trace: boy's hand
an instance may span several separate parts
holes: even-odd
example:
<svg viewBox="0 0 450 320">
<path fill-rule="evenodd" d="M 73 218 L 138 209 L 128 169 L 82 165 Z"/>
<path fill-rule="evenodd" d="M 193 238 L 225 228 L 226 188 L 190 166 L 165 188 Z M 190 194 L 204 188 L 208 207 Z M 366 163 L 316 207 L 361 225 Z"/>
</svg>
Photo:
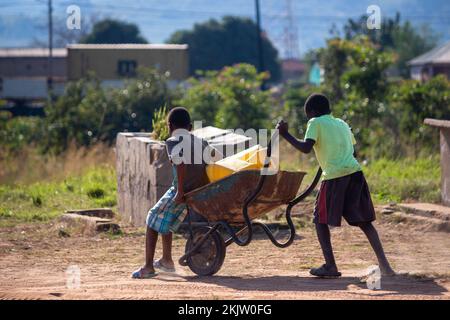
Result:
<svg viewBox="0 0 450 320">
<path fill-rule="evenodd" d="M 184 193 L 176 191 L 178 192 L 176 194 L 174 200 L 176 204 L 180 204 L 185 202 L 185 197 Z"/>
<path fill-rule="evenodd" d="M 283 135 L 288 132 L 288 123 L 283 120 L 280 120 L 277 124 L 276 129 L 278 129 L 280 134 Z"/>
</svg>

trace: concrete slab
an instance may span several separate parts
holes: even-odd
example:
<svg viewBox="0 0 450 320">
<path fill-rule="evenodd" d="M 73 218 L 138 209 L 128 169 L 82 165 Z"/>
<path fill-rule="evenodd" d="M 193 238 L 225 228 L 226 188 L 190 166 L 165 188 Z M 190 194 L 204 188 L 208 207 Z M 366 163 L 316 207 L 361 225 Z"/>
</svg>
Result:
<svg viewBox="0 0 450 320">
<path fill-rule="evenodd" d="M 82 234 L 90 236 L 94 235 L 98 232 L 105 232 L 110 231 L 114 233 L 120 232 L 120 226 L 109 219 L 94 217 L 90 216 L 71 213 L 66 213 L 61 216 L 60 221 L 64 223 L 69 227 L 73 228 L 77 228 Z"/>
<path fill-rule="evenodd" d="M 405 212 L 414 214 L 426 217 L 434 218 L 446 221 L 450 221 L 450 207 L 448 207 L 436 204 L 426 203 L 404 203 L 396 205 L 400 208 L 399 209 Z"/>
<path fill-rule="evenodd" d="M 66 213 L 70 213 L 87 216 L 102 218 L 108 218 L 110 219 L 114 217 L 115 213 L 109 208 L 93 208 L 95 209 L 75 210 L 70 210 L 66 211 Z"/>
</svg>

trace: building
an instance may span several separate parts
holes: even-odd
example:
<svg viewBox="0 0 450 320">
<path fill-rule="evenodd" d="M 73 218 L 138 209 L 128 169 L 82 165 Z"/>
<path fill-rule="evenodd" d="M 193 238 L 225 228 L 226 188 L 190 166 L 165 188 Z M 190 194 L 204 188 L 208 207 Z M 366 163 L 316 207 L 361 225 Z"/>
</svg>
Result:
<svg viewBox="0 0 450 320">
<path fill-rule="evenodd" d="M 47 81 L 49 73 L 49 50 L 42 48 L 20 48 L 18 49 L 0 49 L 0 98 L 8 100 L 17 101 L 33 100 L 47 97 Z M 62 93 L 67 77 L 67 50 L 63 48 L 53 49 L 52 56 L 52 72 L 53 86 L 56 93 Z"/>
<path fill-rule="evenodd" d="M 313 62 L 315 63 L 311 66 L 308 78 L 308 82 L 313 85 L 318 86 L 324 81 L 324 69 L 322 68 L 321 67 L 318 62 Z"/>
<path fill-rule="evenodd" d="M 304 75 L 306 68 L 305 64 L 301 61 L 297 59 L 292 58 L 288 58 L 281 61 L 282 77 L 282 82 L 286 82 L 290 80 L 298 80 Z"/>
<path fill-rule="evenodd" d="M 92 72 L 99 78 L 103 85 L 117 87 L 122 86 L 125 79 L 135 77 L 138 67 L 154 67 L 162 73 L 170 73 L 169 82 L 170 87 L 189 77 L 188 45 L 162 44 L 76 44 L 63 48 L 53 49 L 52 66 L 52 81 L 54 94 L 59 95 L 63 93 L 66 81 L 76 81 Z M 16 102 L 29 102 L 47 99 L 47 87 L 49 56 L 48 49 L 40 48 L 22 48 L 18 49 L 0 49 L 0 99 Z"/>
<path fill-rule="evenodd" d="M 105 84 L 117 87 L 122 85 L 125 79 L 136 76 L 137 67 L 154 67 L 162 73 L 170 73 L 170 79 L 169 84 L 175 84 L 188 78 L 189 74 L 188 45 L 174 44 L 75 44 L 67 46 L 68 54 L 68 68 L 67 72 L 68 80 L 76 80 L 86 76 L 90 72 L 94 72 L 97 77 Z"/>
<path fill-rule="evenodd" d="M 446 75 L 449 80 L 450 78 L 450 42 L 448 42 L 441 46 L 435 48 L 409 61 L 408 64 L 410 68 L 410 77 L 416 80 L 425 81 L 439 74 Z"/>
</svg>

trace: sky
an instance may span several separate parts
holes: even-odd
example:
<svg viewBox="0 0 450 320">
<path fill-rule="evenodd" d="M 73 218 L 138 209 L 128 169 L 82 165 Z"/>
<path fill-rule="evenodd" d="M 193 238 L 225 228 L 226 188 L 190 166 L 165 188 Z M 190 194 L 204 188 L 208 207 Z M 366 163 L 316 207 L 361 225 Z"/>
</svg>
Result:
<svg viewBox="0 0 450 320">
<path fill-rule="evenodd" d="M 213 18 L 219 19 L 225 15 L 234 15 L 254 18 L 254 0 L 136 0 L 132 1 L 116 0 L 53 0 L 55 20 L 64 21 L 67 16 L 66 9 L 69 5 L 78 5 L 81 10 L 81 19 L 88 19 L 92 16 L 99 18 L 112 17 L 137 24 L 145 38 L 152 43 L 161 43 L 167 40 L 173 32 L 182 29 L 190 29 L 194 24 Z M 441 42 L 450 41 L 450 0 L 386 0 L 382 1 L 366 0 L 329 0 L 325 1 L 291 0 L 291 11 L 292 25 L 298 29 L 299 50 L 302 55 L 308 50 L 324 46 L 326 39 L 333 24 L 340 28 L 350 18 L 356 18 L 366 13 L 367 7 L 373 4 L 380 6 L 382 17 L 393 17 L 398 10 L 404 20 L 409 20 L 418 27 L 426 23 L 441 36 Z M 0 0 L 0 47 L 19 47 L 30 46 L 35 39 L 45 40 L 47 36 L 45 27 L 47 22 L 47 0 Z M 289 28 L 287 9 L 288 0 L 260 0 L 262 27 L 283 56 L 285 45 L 283 39 L 286 28 Z M 66 27 L 57 24 L 55 28 Z"/>
</svg>

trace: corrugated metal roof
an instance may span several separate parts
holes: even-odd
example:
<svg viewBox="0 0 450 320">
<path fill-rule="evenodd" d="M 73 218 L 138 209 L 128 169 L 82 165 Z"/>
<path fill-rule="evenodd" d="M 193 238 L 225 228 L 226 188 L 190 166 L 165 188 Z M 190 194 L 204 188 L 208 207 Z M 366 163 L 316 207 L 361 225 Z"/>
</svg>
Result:
<svg viewBox="0 0 450 320">
<path fill-rule="evenodd" d="M 13 57 L 17 58 L 24 57 L 46 57 L 50 54 L 48 48 L 0 48 L 0 57 L 4 58 L 9 57 Z M 67 49 L 63 48 L 54 48 L 52 52 L 53 57 L 67 57 Z"/>
<path fill-rule="evenodd" d="M 153 49 L 174 50 L 186 50 L 189 46 L 186 44 L 72 44 L 67 46 L 68 49 Z"/>
<path fill-rule="evenodd" d="M 409 65 L 413 65 L 434 64 L 450 64 L 450 42 L 445 44 L 437 47 L 413 59 L 408 62 Z"/>
</svg>

